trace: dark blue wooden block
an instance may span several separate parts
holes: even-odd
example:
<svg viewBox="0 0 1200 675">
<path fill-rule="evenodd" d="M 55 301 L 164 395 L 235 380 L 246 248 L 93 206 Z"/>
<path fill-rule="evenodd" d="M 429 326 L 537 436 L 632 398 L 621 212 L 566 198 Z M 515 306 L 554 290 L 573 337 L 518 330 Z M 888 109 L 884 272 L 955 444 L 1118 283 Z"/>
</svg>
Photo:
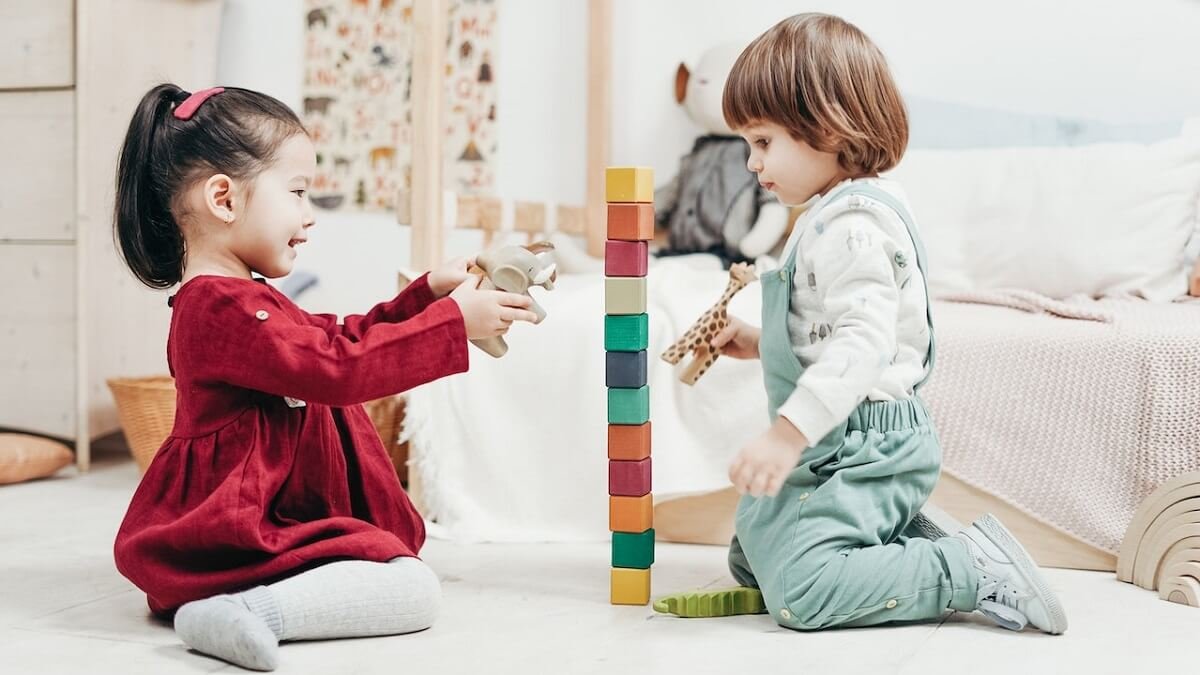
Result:
<svg viewBox="0 0 1200 675">
<path fill-rule="evenodd" d="M 645 385 L 647 380 L 647 352 L 644 350 L 635 352 L 606 352 L 606 386 L 612 388 L 639 388 Z"/>
</svg>

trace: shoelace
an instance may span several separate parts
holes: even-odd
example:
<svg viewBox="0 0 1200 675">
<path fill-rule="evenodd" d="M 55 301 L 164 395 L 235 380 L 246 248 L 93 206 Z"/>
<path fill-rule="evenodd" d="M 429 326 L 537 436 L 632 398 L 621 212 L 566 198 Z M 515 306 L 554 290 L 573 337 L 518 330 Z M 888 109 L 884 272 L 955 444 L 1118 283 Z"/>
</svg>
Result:
<svg viewBox="0 0 1200 675">
<path fill-rule="evenodd" d="M 982 598 L 978 604 L 977 610 L 1004 628 L 1016 631 L 1022 630 L 1028 624 L 1028 619 L 1019 608 L 1019 601 L 1031 598 L 1032 594 L 1022 594 L 1011 584 L 1006 580 L 989 574 L 980 570 L 980 594 Z"/>
</svg>

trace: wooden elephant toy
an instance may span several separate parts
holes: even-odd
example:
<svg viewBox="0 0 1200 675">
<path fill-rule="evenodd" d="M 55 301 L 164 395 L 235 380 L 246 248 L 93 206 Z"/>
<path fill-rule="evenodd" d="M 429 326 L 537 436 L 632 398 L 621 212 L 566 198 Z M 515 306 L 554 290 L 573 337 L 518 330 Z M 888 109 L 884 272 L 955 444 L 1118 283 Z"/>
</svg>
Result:
<svg viewBox="0 0 1200 675">
<path fill-rule="evenodd" d="M 479 288 L 500 290 L 528 295 L 530 287 L 539 286 L 552 291 L 557 275 L 553 244 L 546 242 L 538 242 L 524 246 L 505 246 L 480 253 L 476 259 L 476 265 L 468 271 L 484 276 Z M 471 340 L 477 346 L 493 357 L 499 358 L 507 352 L 508 345 L 502 336 Z M 547 312 L 534 300 L 529 310 L 538 316 L 536 323 L 543 321 Z"/>
</svg>

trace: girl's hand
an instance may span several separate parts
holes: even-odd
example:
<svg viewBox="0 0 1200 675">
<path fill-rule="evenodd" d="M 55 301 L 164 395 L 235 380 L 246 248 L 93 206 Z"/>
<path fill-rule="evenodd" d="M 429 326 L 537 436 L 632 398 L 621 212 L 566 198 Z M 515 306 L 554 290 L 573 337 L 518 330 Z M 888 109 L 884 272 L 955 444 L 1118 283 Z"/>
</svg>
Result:
<svg viewBox="0 0 1200 675">
<path fill-rule="evenodd" d="M 475 257 L 467 258 L 460 257 L 446 262 L 437 268 L 431 271 L 428 279 L 429 287 L 437 300 L 444 297 L 469 278 L 467 270 L 475 264 Z"/>
<path fill-rule="evenodd" d="M 710 344 L 723 355 L 739 359 L 755 359 L 760 357 L 759 346 L 761 333 L 760 329 L 754 327 L 735 317 L 730 316 L 728 325 L 713 338 Z"/>
<path fill-rule="evenodd" d="M 513 321 L 526 321 L 532 323 L 537 322 L 537 315 L 527 309 L 533 301 L 529 296 L 496 290 L 482 290 L 478 288 L 483 277 L 469 274 L 449 295 L 457 303 L 463 316 L 468 339 L 479 339 L 506 334 Z"/>
<path fill-rule="evenodd" d="M 804 435 L 785 418 L 779 417 L 768 431 L 742 448 L 729 469 L 729 477 L 739 494 L 749 494 L 754 497 L 777 495 L 788 476 L 795 467 L 808 443 Z"/>
</svg>

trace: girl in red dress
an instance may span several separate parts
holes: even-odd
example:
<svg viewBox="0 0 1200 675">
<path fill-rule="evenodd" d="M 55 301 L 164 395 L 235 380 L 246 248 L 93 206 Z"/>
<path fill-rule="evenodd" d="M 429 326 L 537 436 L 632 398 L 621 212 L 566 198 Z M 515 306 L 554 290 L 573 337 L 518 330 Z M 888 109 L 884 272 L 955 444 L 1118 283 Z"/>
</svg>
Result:
<svg viewBox="0 0 1200 675">
<path fill-rule="evenodd" d="M 177 633 L 187 646 L 248 668 L 271 671 L 277 665 L 279 641 L 408 633 L 430 626 L 441 598 L 437 578 L 417 557 L 424 540 L 424 524 L 401 487 L 390 460 L 361 403 L 468 369 L 467 340 L 504 334 L 513 320 L 535 320 L 526 296 L 480 289 L 466 259 L 454 261 L 421 277 L 393 299 L 339 323 L 334 316 L 308 314 L 251 273 L 274 279 L 287 274 L 315 218 L 306 192 L 317 168 L 313 144 L 295 113 L 276 99 L 245 89 L 218 88 L 191 93 L 163 83 L 144 95 L 128 128 L 118 167 L 115 226 L 123 259 L 139 280 L 156 289 L 182 284 L 175 295 L 167 354 L 178 392 L 175 426 L 141 481 L 115 540 L 117 569 L 147 594 L 152 612 L 173 617 Z"/>
</svg>

